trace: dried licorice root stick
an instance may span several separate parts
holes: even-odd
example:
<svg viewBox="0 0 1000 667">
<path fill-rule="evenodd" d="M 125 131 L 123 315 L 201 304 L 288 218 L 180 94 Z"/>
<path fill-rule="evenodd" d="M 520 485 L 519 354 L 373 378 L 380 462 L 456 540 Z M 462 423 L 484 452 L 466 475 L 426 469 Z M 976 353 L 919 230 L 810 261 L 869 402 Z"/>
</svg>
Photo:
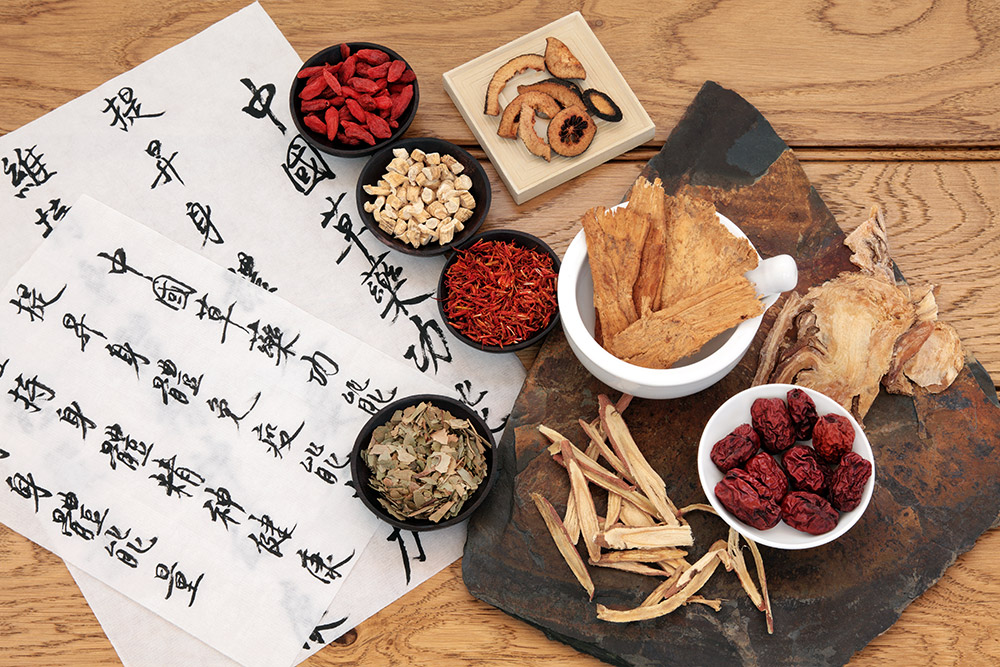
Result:
<svg viewBox="0 0 1000 667">
<path fill-rule="evenodd" d="M 597 605 L 597 615 L 599 619 L 611 622 L 628 622 L 656 618 L 670 613 L 684 604 L 706 583 L 722 560 L 720 553 L 727 551 L 727 543 L 719 539 L 706 554 L 680 576 L 670 589 L 666 590 L 664 599 L 657 603 L 626 610 L 615 610 L 600 604 Z"/>
<path fill-rule="evenodd" d="M 585 563 L 572 543 L 557 512 L 550 502 L 538 493 L 531 493 L 531 497 L 543 519 L 557 547 L 576 578 L 589 595 L 589 599 L 593 599 L 595 589 Z"/>
</svg>

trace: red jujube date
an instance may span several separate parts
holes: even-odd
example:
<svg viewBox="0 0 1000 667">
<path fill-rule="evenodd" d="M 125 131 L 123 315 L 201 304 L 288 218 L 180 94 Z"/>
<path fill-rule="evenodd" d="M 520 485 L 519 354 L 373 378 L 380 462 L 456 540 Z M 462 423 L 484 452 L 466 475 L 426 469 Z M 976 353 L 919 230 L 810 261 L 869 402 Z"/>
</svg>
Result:
<svg viewBox="0 0 1000 667">
<path fill-rule="evenodd" d="M 713 446 L 709 457 L 721 471 L 725 472 L 742 465 L 750 459 L 760 448 L 759 438 L 754 430 L 747 423 L 739 426 L 732 432 L 717 442 Z"/>
<path fill-rule="evenodd" d="M 816 494 L 804 491 L 795 491 L 786 495 L 781 504 L 781 517 L 787 524 L 796 529 L 814 535 L 825 534 L 837 526 L 839 516 L 837 512 L 826 499 Z"/>
<path fill-rule="evenodd" d="M 770 453 L 777 453 L 783 451 L 792 445 L 795 439 L 791 418 L 783 400 L 779 398 L 757 398 L 751 406 L 751 418 L 753 427 L 760 436 L 762 447 Z"/>
<path fill-rule="evenodd" d="M 716 496 L 723 506 L 741 521 L 759 530 L 766 530 L 775 526 L 781 518 L 781 510 L 767 486 L 742 469 L 736 468 L 729 471 L 716 486 L 714 491 Z"/>
<path fill-rule="evenodd" d="M 760 452 L 746 462 L 745 471 L 755 477 L 769 489 L 772 499 L 776 502 L 780 502 L 789 491 L 789 483 L 785 472 L 773 457 L 766 452 Z"/>
<path fill-rule="evenodd" d="M 840 464 L 833 474 L 829 493 L 832 506 L 843 513 L 855 509 L 860 503 L 866 485 L 872 473 L 872 464 L 857 453 L 852 451 L 844 455 L 841 459 Z"/>
<path fill-rule="evenodd" d="M 841 457 L 852 450 L 855 436 L 854 428 L 847 418 L 837 414 L 826 414 L 817 421 L 813 431 L 813 446 L 820 457 L 831 463 L 837 463 Z"/>
<path fill-rule="evenodd" d="M 797 440 L 811 440 L 814 426 L 817 421 L 818 416 L 815 404 L 808 394 L 800 388 L 794 388 L 787 393 L 787 407 L 792 423 L 795 436 Z"/>
<path fill-rule="evenodd" d="M 813 449 L 803 445 L 796 445 L 787 450 L 783 456 L 783 463 L 796 489 L 821 494 L 827 490 L 829 481 L 829 471 L 822 463 Z"/>
</svg>

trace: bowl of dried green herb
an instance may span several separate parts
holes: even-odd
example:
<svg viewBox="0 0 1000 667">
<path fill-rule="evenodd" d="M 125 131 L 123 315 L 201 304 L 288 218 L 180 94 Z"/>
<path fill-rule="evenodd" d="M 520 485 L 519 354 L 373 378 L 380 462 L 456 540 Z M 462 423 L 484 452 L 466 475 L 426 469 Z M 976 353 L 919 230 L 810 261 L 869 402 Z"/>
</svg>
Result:
<svg viewBox="0 0 1000 667">
<path fill-rule="evenodd" d="M 439 309 L 449 331 L 466 344 L 486 352 L 510 352 L 523 349 L 541 341 L 558 323 L 557 279 L 560 266 L 558 255 L 542 240 L 528 233 L 515 230 L 491 230 L 478 235 L 458 247 L 446 263 L 441 275 L 437 293 Z"/>
<path fill-rule="evenodd" d="M 423 394 L 402 398 L 388 405 L 372 417 L 358 435 L 351 455 L 351 468 L 354 485 L 361 500 L 377 517 L 394 526 L 413 531 L 435 530 L 466 521 L 485 498 L 496 479 L 493 436 L 483 419 L 468 406 L 453 398 L 441 395 Z"/>
</svg>

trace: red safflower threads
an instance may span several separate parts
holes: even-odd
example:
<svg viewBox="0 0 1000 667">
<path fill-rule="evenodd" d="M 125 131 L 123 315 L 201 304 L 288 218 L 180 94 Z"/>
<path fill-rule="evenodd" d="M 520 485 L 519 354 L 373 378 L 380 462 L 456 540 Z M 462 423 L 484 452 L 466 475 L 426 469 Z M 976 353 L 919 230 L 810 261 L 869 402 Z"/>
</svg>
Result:
<svg viewBox="0 0 1000 667">
<path fill-rule="evenodd" d="M 556 286 L 557 275 L 551 255 L 519 246 L 512 242 L 480 240 L 470 248 L 457 251 L 458 256 L 445 273 L 445 297 L 443 308 L 449 323 L 466 337 L 484 346 L 509 346 L 526 340 L 549 324 L 557 311 Z"/>
</svg>

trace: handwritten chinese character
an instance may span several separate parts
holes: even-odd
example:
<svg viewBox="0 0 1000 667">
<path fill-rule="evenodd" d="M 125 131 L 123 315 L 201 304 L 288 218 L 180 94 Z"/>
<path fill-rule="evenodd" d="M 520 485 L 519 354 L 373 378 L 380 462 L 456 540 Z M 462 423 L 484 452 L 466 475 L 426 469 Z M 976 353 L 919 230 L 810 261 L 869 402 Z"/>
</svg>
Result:
<svg viewBox="0 0 1000 667">
<path fill-rule="evenodd" d="M 109 344 L 104 348 L 108 350 L 111 357 L 119 359 L 124 362 L 135 370 L 136 378 L 139 379 L 139 369 L 140 365 L 149 365 L 150 362 L 148 358 L 134 351 L 129 342 L 119 344 Z"/>
<path fill-rule="evenodd" d="M 315 381 L 322 386 L 328 385 L 328 378 L 339 373 L 339 366 L 334 360 L 324 353 L 317 350 L 310 356 L 302 356 L 301 361 L 310 363 L 310 375 L 307 382 Z"/>
<path fill-rule="evenodd" d="M 286 160 L 282 167 L 295 188 L 304 195 L 309 195 L 317 184 L 324 180 L 336 178 L 334 174 L 326 164 L 322 158 L 299 134 L 289 144 L 286 155 Z"/>
<path fill-rule="evenodd" d="M 58 172 L 48 170 L 47 166 L 42 161 L 44 154 L 35 154 L 36 145 L 28 149 L 14 148 L 15 157 L 11 159 L 7 157 L 2 158 L 4 173 L 10 176 L 12 186 L 19 189 L 14 196 L 21 199 L 26 198 L 26 193 L 30 188 L 39 186 L 47 181 Z"/>
<path fill-rule="evenodd" d="M 105 428 L 106 437 L 101 446 L 100 452 L 109 456 L 109 463 L 112 470 L 116 469 L 119 462 L 134 471 L 139 467 L 145 467 L 154 446 L 154 443 L 147 444 L 125 433 L 120 424 L 115 423 Z"/>
<path fill-rule="evenodd" d="M 405 581 L 407 585 L 411 582 L 411 560 L 422 562 L 426 561 L 426 555 L 423 549 L 418 532 L 408 531 L 412 537 L 418 552 L 416 556 L 410 557 L 407 550 L 402 531 L 399 527 L 396 527 L 386 540 L 391 542 L 396 541 L 400 549 L 400 553 L 404 569 Z"/>
<path fill-rule="evenodd" d="M 62 498 L 63 504 L 52 512 L 52 519 L 54 523 L 60 524 L 60 533 L 66 536 L 76 535 L 86 541 L 93 540 L 95 536 L 100 534 L 105 520 L 110 510 L 105 508 L 105 511 L 89 509 L 79 501 L 78 496 L 72 492 L 60 492 L 58 497 Z"/>
<path fill-rule="evenodd" d="M 55 396 L 55 391 L 39 381 L 36 375 L 29 379 L 25 379 L 23 375 L 19 374 L 15 380 L 16 386 L 7 393 L 12 396 L 15 403 L 21 401 L 25 410 L 34 413 L 39 412 L 41 409 L 37 403 L 39 401 L 52 401 Z"/>
<path fill-rule="evenodd" d="M 35 481 L 32 474 L 30 472 L 26 474 L 18 473 L 5 478 L 10 490 L 23 498 L 33 500 L 35 513 L 39 512 L 39 499 L 52 497 L 52 493 L 38 485 Z"/>
<path fill-rule="evenodd" d="M 85 325 L 86 314 L 82 315 L 78 321 L 72 313 L 66 313 L 63 317 L 63 324 L 64 328 L 72 330 L 79 340 L 81 352 L 85 351 L 85 347 L 93 335 L 106 339 L 106 336 L 101 332 Z"/>
<path fill-rule="evenodd" d="M 178 562 L 175 563 L 169 567 L 163 563 L 158 563 L 156 567 L 155 574 L 156 579 L 160 579 L 168 582 L 168 589 L 165 598 L 169 600 L 175 589 L 180 592 L 190 591 L 190 596 L 188 602 L 188 608 L 194 604 L 198 588 L 204 576 L 203 572 L 193 581 L 181 571 L 177 569 Z"/>
<path fill-rule="evenodd" d="M 284 333 L 279 327 L 266 323 L 261 327 L 261 321 L 257 320 L 246 327 L 252 333 L 250 343 L 250 351 L 255 349 L 271 359 L 275 359 L 275 366 L 279 365 L 290 357 L 297 356 L 291 348 L 301 336 L 297 334 L 290 342 L 284 342 Z"/>
<path fill-rule="evenodd" d="M 221 244 L 225 242 L 211 218 L 211 207 L 197 202 L 187 202 L 187 214 L 194 224 L 195 228 L 203 237 L 202 248 L 209 240 L 214 244 Z"/>
<path fill-rule="evenodd" d="M 269 516 L 265 514 L 260 517 L 250 515 L 250 520 L 258 522 L 262 528 L 258 533 L 249 535 L 249 539 L 254 542 L 259 553 L 267 552 L 277 557 L 283 557 L 280 548 L 283 543 L 291 538 L 296 526 L 288 529 L 277 526 Z"/>
<path fill-rule="evenodd" d="M 229 271 L 247 279 L 253 284 L 260 287 L 266 291 L 273 293 L 277 291 L 277 287 L 270 286 L 269 283 L 260 278 L 258 270 L 255 267 L 255 260 L 253 256 L 243 252 L 238 252 L 238 256 L 239 268 L 228 268 Z"/>
<path fill-rule="evenodd" d="M 342 394 L 347 403 L 353 405 L 357 400 L 357 407 L 372 416 L 395 398 L 398 388 L 394 387 L 386 393 L 381 389 L 376 389 L 363 394 L 368 389 L 371 379 L 367 378 L 363 385 L 357 380 L 349 380 L 346 384 L 348 391 Z"/>
<path fill-rule="evenodd" d="M 137 119 L 158 117 L 164 115 L 165 111 L 149 114 L 141 114 L 141 104 L 135 97 L 133 89 L 129 87 L 122 87 L 115 97 L 105 98 L 107 105 L 101 113 L 113 112 L 113 116 L 110 126 L 115 127 L 119 125 L 121 130 L 127 132 Z"/>
<path fill-rule="evenodd" d="M 206 401 L 210 411 L 220 419 L 227 418 L 232 420 L 238 431 L 241 422 L 256 406 L 261 396 L 261 392 L 259 390 L 255 396 L 251 405 L 242 415 L 238 415 L 230 408 L 228 399 L 224 398 L 212 397 Z"/>
<path fill-rule="evenodd" d="M 223 487 L 219 487 L 216 489 L 206 488 L 204 492 L 214 496 L 204 503 L 203 507 L 209 510 L 211 518 L 213 522 L 220 521 L 228 532 L 229 523 L 239 525 L 241 522 L 235 519 L 231 514 L 234 509 L 245 514 L 244 508 L 233 500 L 229 491 Z"/>
<path fill-rule="evenodd" d="M 71 207 L 62 205 L 60 198 L 50 200 L 48 209 L 36 208 L 35 210 L 38 215 L 38 219 L 33 223 L 44 228 L 42 235 L 43 238 L 47 238 L 53 229 L 52 223 L 60 221 L 67 214 Z"/>
<path fill-rule="evenodd" d="M 163 178 L 163 184 L 169 183 L 175 179 L 183 185 L 185 185 L 173 165 L 173 161 L 177 155 L 177 151 L 174 151 L 169 158 L 163 157 L 161 141 L 154 139 L 148 144 L 145 153 L 156 160 L 157 175 L 154 181 L 151 185 L 151 189 L 155 189 Z"/>
<path fill-rule="evenodd" d="M 209 295 L 204 293 L 196 302 L 200 307 L 196 317 L 200 320 L 208 319 L 209 321 L 222 322 L 222 331 L 220 344 L 225 344 L 228 326 L 232 325 L 246 333 L 247 328 L 233 321 L 231 316 L 237 302 L 231 303 L 225 313 L 218 306 L 210 305 L 208 301 Z"/>
<path fill-rule="evenodd" d="M 175 494 L 179 497 L 192 495 L 187 489 L 189 485 L 196 488 L 201 486 L 206 478 L 189 468 L 176 465 L 176 454 L 168 459 L 157 459 L 153 461 L 165 472 L 158 474 L 150 475 L 149 479 L 156 479 L 159 486 L 165 488 L 167 497 Z"/>
<path fill-rule="evenodd" d="M 325 556 L 319 552 L 310 552 L 302 548 L 296 552 L 300 557 L 302 567 L 311 575 L 326 585 L 344 576 L 337 570 L 348 562 L 354 557 L 355 553 L 353 549 L 351 554 L 338 562 L 334 562 L 334 556 L 329 554 Z"/>
<path fill-rule="evenodd" d="M 18 308 L 17 314 L 27 313 L 32 323 L 37 319 L 43 322 L 45 308 L 58 301 L 65 291 L 68 285 L 64 285 L 55 296 L 50 299 L 46 299 L 41 293 L 34 288 L 29 288 L 23 284 L 19 284 L 16 290 L 16 298 L 8 302 Z"/>
<path fill-rule="evenodd" d="M 149 539 L 147 545 L 143 546 L 144 540 L 138 536 L 127 542 L 124 547 L 116 546 L 122 541 L 128 539 L 131 533 L 131 527 L 123 535 L 117 525 L 112 525 L 103 535 L 112 538 L 105 548 L 110 557 L 115 557 L 123 564 L 133 569 L 137 568 L 139 564 L 137 556 L 147 553 L 157 543 L 158 539 L 155 535 Z"/>
<path fill-rule="evenodd" d="M 275 458 L 283 458 L 284 451 L 291 451 L 291 446 L 293 442 L 303 429 L 305 422 L 303 421 L 300 425 L 293 433 L 289 434 L 287 430 L 283 429 L 279 429 L 277 425 L 269 423 L 260 423 L 252 429 L 257 435 L 259 441 L 268 445 L 268 449 Z"/>
<path fill-rule="evenodd" d="M 85 441 L 87 430 L 96 428 L 96 423 L 84 415 L 80 407 L 76 401 L 72 401 L 70 405 L 60 409 L 57 409 L 57 413 L 60 417 L 60 421 L 66 422 L 81 431 L 81 436 Z"/>
<path fill-rule="evenodd" d="M 286 127 L 278 119 L 271 110 L 271 104 L 274 98 L 276 87 L 273 83 L 268 83 L 263 85 L 258 89 L 249 78 L 243 78 L 239 80 L 250 90 L 252 97 L 248 104 L 241 110 L 251 116 L 259 119 L 267 117 L 272 121 L 282 134 L 286 134 Z"/>
</svg>

